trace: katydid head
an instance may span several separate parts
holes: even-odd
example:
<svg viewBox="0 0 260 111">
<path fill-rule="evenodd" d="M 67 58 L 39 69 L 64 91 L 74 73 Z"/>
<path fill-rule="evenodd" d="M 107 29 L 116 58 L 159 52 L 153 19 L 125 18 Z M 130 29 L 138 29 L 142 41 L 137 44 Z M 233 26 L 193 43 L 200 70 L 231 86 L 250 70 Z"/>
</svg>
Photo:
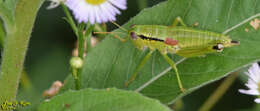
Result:
<svg viewBox="0 0 260 111">
<path fill-rule="evenodd" d="M 224 47 L 230 47 L 240 45 L 240 42 L 235 40 L 232 40 L 229 36 L 226 36 L 222 37 L 222 39 L 221 43 L 222 43 Z"/>
<path fill-rule="evenodd" d="M 218 40 L 215 45 L 213 45 L 212 49 L 217 51 L 218 52 L 222 52 L 224 48 L 228 47 L 232 47 L 235 46 L 240 45 L 240 42 L 238 41 L 236 41 L 229 38 L 231 37 L 223 35 L 221 38 L 221 39 Z"/>
</svg>

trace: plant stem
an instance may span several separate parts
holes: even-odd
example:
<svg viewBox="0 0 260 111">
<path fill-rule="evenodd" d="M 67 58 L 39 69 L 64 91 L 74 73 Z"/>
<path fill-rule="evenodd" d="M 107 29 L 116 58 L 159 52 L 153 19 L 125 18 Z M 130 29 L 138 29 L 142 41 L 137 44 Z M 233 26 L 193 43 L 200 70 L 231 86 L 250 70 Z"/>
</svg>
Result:
<svg viewBox="0 0 260 111">
<path fill-rule="evenodd" d="M 76 75 L 74 76 L 75 84 L 75 88 L 76 90 L 80 90 L 81 88 L 81 82 L 82 76 L 81 75 L 82 71 L 81 67 L 80 69 L 76 69 Z"/>
<path fill-rule="evenodd" d="M 85 49 L 84 44 L 84 27 L 85 27 L 84 23 L 80 23 L 82 24 L 79 24 L 78 29 L 77 35 L 79 36 L 77 36 L 78 42 L 78 57 L 80 57 L 83 61 L 84 59 L 84 53 Z M 72 67 L 72 71 L 75 82 L 75 88 L 76 90 L 80 90 L 81 88 L 81 76 L 82 68 L 76 69 Z"/>
<path fill-rule="evenodd" d="M 84 36 L 84 27 L 85 27 L 84 23 L 82 23 L 80 24 L 78 30 L 79 28 L 78 33 L 78 38 L 77 36 L 78 40 L 78 55 L 83 61 L 84 59 L 84 53 L 85 49 L 84 44 L 85 43 Z"/>
<path fill-rule="evenodd" d="M 78 57 L 80 57 L 83 61 L 84 59 L 84 50 L 85 52 L 84 43 L 84 23 L 79 24 L 78 27 L 76 25 L 67 7 L 62 3 L 61 2 L 61 6 L 62 6 L 64 11 L 67 18 L 65 19 L 70 25 L 78 40 Z M 73 66 L 72 69 L 72 74 L 74 78 L 75 84 L 75 89 L 77 90 L 81 89 L 81 74 L 82 70 L 81 68 L 79 69 L 75 69 Z"/>
<path fill-rule="evenodd" d="M 15 26 L 7 33 L 6 38 L 4 45 L 2 60 L 0 79 L 0 90 L 1 88 L 0 95 L 0 103 L 2 103 L 6 100 L 10 101 L 14 101 L 16 97 L 18 85 L 23 67 L 24 60 L 26 53 L 28 45 L 28 44 L 31 34 L 37 12 L 39 8 L 43 2 L 43 0 L 19 0 L 17 3 L 15 11 Z"/>
<path fill-rule="evenodd" d="M 80 90 L 81 86 L 81 83 L 79 82 L 81 82 L 78 77 L 78 69 L 72 68 L 72 73 L 75 83 L 75 88 L 76 90 Z"/>
<path fill-rule="evenodd" d="M 82 24 L 79 24 L 78 31 L 78 57 L 79 57 L 84 61 L 85 46 L 85 42 L 88 37 L 88 40 L 90 40 L 92 30 L 94 29 L 94 26 L 93 26 L 88 23 L 87 28 L 88 28 L 84 34 L 84 30 L 86 26 L 84 23 L 80 23 Z M 74 74 L 75 84 L 76 90 L 77 90 L 81 89 L 81 85 L 82 73 L 81 75 L 82 71 L 82 68 L 78 68 L 80 69 L 76 69 L 78 70 L 73 72 L 76 74 Z M 90 43 L 88 43 L 88 48 L 90 45 Z"/>
<path fill-rule="evenodd" d="M 211 109 L 223 95 L 228 89 L 232 84 L 236 78 L 238 74 L 238 72 L 235 72 L 233 73 L 226 78 L 214 92 L 206 101 L 200 108 L 198 111 L 210 111 Z"/>
<path fill-rule="evenodd" d="M 91 33 L 94 29 L 95 25 L 88 24 L 87 26 L 88 30 L 87 28 L 84 39 L 85 40 L 87 41 L 87 51 L 88 53 L 91 49 L 91 40 L 92 34 Z"/>
</svg>

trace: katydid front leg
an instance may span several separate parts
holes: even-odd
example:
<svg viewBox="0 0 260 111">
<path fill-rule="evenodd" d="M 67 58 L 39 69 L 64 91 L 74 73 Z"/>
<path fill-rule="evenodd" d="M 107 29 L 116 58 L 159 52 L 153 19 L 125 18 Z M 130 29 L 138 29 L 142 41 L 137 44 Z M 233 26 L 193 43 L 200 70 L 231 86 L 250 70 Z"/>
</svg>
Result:
<svg viewBox="0 0 260 111">
<path fill-rule="evenodd" d="M 125 83 L 125 87 L 128 87 L 130 83 L 134 81 L 135 80 L 137 76 L 139 71 L 142 69 L 145 64 L 149 59 L 152 55 L 152 53 L 155 51 L 151 50 L 150 51 L 143 59 L 137 67 L 134 73 L 134 75 L 133 73 L 129 80 Z"/>
<path fill-rule="evenodd" d="M 161 52 L 161 56 L 162 54 L 164 58 L 169 64 L 176 73 L 177 81 L 178 81 L 178 85 L 181 91 L 184 92 L 185 92 L 185 89 L 184 89 L 179 75 L 178 70 L 176 66 L 174 61 L 168 57 L 167 53 Z"/>
</svg>

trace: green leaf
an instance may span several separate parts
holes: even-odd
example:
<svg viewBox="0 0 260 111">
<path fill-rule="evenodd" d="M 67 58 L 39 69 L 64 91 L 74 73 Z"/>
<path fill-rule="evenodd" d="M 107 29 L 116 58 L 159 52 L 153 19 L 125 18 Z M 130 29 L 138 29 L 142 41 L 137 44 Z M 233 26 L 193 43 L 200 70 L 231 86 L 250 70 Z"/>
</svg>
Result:
<svg viewBox="0 0 260 111">
<path fill-rule="evenodd" d="M 69 91 L 61 95 L 55 97 L 49 101 L 42 103 L 39 108 L 39 111 L 62 111 L 66 110 L 79 111 L 132 111 L 171 111 L 169 108 L 161 104 L 159 101 L 148 98 L 145 97 L 135 92 L 131 91 L 125 91 L 112 88 L 112 89 L 101 90 L 89 89 L 82 90 L 78 91 Z"/>
<path fill-rule="evenodd" d="M 205 85 L 220 79 L 231 72 L 260 59 L 260 51 L 259 47 L 260 39 L 260 30 L 255 30 L 247 23 L 228 33 L 232 39 L 240 41 L 240 46 L 225 49 L 222 53 L 217 53 L 209 54 L 205 57 L 199 57 L 189 58 L 182 62 L 177 66 L 184 86 L 188 91 L 185 93 L 181 93 L 178 87 L 175 74 L 173 70 L 166 70 L 170 67 L 168 64 L 158 52 L 154 53 L 150 60 L 146 64 L 134 82 L 127 88 L 124 87 L 124 84 L 129 78 L 134 71 L 137 65 L 147 52 L 143 52 L 136 49 L 130 41 L 123 43 L 116 39 L 111 37 L 106 38 L 105 40 L 87 54 L 83 71 L 83 88 L 100 88 L 115 87 L 130 90 L 137 90 L 146 96 L 158 99 L 165 103 L 172 103 L 178 98 Z M 260 1 L 255 1 L 249 0 L 245 1 L 233 0 L 182 0 L 169 0 L 169 1 L 161 3 L 151 8 L 145 9 L 123 26 L 128 29 L 133 24 L 148 24 L 171 25 L 174 19 L 179 15 L 189 27 L 198 21 L 199 26 L 194 28 L 203 30 L 207 30 L 220 33 L 250 17 L 260 12 Z M 141 90 L 139 89 L 145 84 L 163 71 L 167 72 L 167 73 Z M 65 85 L 65 90 L 74 88 L 73 79 L 69 77 Z M 174 61 L 178 61 L 182 58 L 176 55 L 171 55 Z M 245 28 L 249 28 L 249 32 L 245 32 Z M 119 35 L 122 37 L 126 37 L 127 33 L 124 35 Z"/>
</svg>

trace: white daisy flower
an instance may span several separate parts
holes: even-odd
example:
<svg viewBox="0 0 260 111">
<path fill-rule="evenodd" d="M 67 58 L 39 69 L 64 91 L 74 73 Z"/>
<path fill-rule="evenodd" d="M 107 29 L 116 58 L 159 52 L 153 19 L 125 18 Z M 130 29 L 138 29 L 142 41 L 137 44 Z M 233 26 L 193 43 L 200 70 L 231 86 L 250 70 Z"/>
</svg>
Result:
<svg viewBox="0 0 260 111">
<path fill-rule="evenodd" d="M 98 23 L 102 23 L 110 21 L 114 21 L 116 20 L 115 16 L 120 13 L 119 9 L 124 10 L 128 7 L 126 7 L 127 1 L 125 0 L 66 0 L 65 4 L 71 9 L 75 17 L 78 21 L 79 23 L 82 22 L 86 22 L 84 23 L 90 22 L 91 24 Z"/>
<path fill-rule="evenodd" d="M 255 95 L 259 97 L 256 99 L 255 100 L 256 103 L 260 103 L 260 87 L 259 89 L 260 81 L 260 69 L 258 64 L 256 63 L 255 63 L 249 68 L 248 72 L 245 73 L 247 74 L 249 78 L 248 77 L 248 81 L 245 85 L 249 88 L 248 90 L 240 89 L 239 90 L 240 93 L 251 95 Z"/>
</svg>

